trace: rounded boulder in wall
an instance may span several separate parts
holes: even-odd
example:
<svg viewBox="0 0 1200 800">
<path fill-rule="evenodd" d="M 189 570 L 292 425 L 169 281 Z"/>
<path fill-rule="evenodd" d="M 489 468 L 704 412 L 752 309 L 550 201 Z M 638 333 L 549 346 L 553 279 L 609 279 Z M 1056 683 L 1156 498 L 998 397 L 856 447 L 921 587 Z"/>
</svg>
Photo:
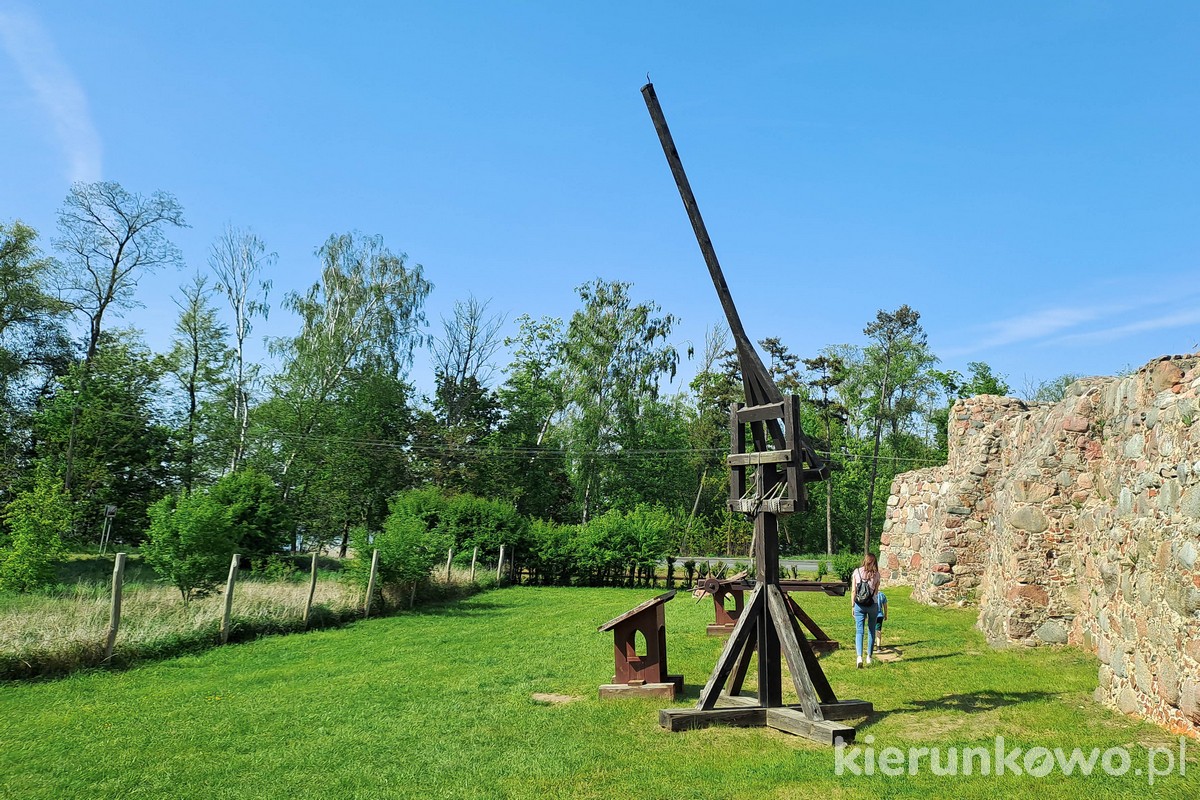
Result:
<svg viewBox="0 0 1200 800">
<path fill-rule="evenodd" d="M 1038 639 L 1049 644 L 1066 644 L 1068 640 L 1068 631 L 1065 625 L 1061 621 L 1052 619 L 1048 620 L 1036 629 L 1035 634 Z"/>
<path fill-rule="evenodd" d="M 1045 515 L 1040 508 L 1032 506 L 1025 506 L 1016 510 L 1009 518 L 1009 524 L 1016 529 L 1032 533 L 1041 533 L 1048 529 L 1048 523 Z"/>
</svg>

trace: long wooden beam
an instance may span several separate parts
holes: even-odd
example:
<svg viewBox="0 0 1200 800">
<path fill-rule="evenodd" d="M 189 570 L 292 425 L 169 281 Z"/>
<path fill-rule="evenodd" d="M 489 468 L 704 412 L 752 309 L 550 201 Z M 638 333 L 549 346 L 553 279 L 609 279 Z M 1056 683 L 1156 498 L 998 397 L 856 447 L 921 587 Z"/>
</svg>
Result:
<svg viewBox="0 0 1200 800">
<path fill-rule="evenodd" d="M 736 308 L 683 166 L 652 84 L 648 82 L 641 90 L 684 205 L 729 324 L 738 354 L 748 406 L 756 406 L 782 402 L 782 395 L 774 384 L 745 331 Z"/>
</svg>

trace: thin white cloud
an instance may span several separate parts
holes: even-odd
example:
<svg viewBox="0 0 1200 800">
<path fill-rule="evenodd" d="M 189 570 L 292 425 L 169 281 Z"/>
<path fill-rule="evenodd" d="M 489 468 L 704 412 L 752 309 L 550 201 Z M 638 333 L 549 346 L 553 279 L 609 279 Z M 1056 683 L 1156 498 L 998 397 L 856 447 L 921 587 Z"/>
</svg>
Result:
<svg viewBox="0 0 1200 800">
<path fill-rule="evenodd" d="M 20 10 L 0 9 L 0 46 L 8 55 L 48 116 L 67 159 L 67 178 L 72 181 L 97 181 L 101 175 L 102 150 L 100 138 L 92 121 L 85 93 L 36 18 Z"/>
<path fill-rule="evenodd" d="M 1161 316 L 1157 316 L 1130 323 L 1094 331 L 1066 335 L 1053 340 L 1056 343 L 1072 345 L 1079 344 L 1091 344 L 1108 341 L 1143 332 L 1190 326 L 1200 324 L 1200 308 Z"/>
<path fill-rule="evenodd" d="M 1019 342 L 1041 339 L 1109 314 L 1113 310 L 1111 306 L 1051 308 L 986 324 L 982 328 L 983 334 L 977 342 L 955 348 L 945 348 L 946 357 L 955 357 Z"/>
<path fill-rule="evenodd" d="M 1149 331 L 1163 330 L 1200 324 L 1200 293 L 1193 291 L 1180 291 L 1166 304 L 1161 297 L 1127 297 L 1120 301 L 1070 307 L 1056 307 L 976 326 L 977 341 L 942 350 L 944 355 L 953 358 L 1012 344 L 1029 343 L 1039 346 L 1050 345 L 1091 345 Z M 1196 286 L 1196 275 L 1188 274 L 1159 280 L 1155 283 L 1184 287 Z M 1090 322 L 1109 327 L 1098 327 Z M 1113 326 L 1114 320 L 1122 323 Z"/>
</svg>

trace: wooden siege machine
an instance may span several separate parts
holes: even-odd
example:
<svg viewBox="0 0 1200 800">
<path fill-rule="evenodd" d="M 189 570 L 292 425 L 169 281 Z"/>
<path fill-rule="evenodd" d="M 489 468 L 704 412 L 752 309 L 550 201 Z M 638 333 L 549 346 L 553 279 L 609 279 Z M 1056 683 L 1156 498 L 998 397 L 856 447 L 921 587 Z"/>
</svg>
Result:
<svg viewBox="0 0 1200 800">
<path fill-rule="evenodd" d="M 695 707 L 660 710 L 660 725 L 673 731 L 723 724 L 745 726 L 764 725 L 829 744 L 853 741 L 854 729 L 836 721 L 870 715 L 872 704 L 856 700 L 838 701 L 779 583 L 778 517 L 804 508 L 806 481 L 826 479 L 830 468 L 800 429 L 799 397 L 782 395 L 770 377 L 742 325 L 652 85 L 648 82 L 641 90 L 730 327 L 742 373 L 746 402 L 735 404 L 730 413 L 731 452 L 729 508 L 754 518 L 753 549 L 757 581 Z M 791 706 L 783 704 L 781 655 L 786 661 L 800 703 Z M 742 685 L 757 650 L 757 696 L 742 695 Z"/>
<path fill-rule="evenodd" d="M 702 597 L 702 593 L 711 596 L 714 602 L 715 622 L 707 627 L 706 633 L 711 636 L 724 636 L 732 633 L 745 607 L 744 597 L 747 592 L 752 592 L 755 586 L 740 575 L 727 579 L 709 577 L 697 584 L 696 593 Z M 839 642 L 830 638 L 826 632 L 809 616 L 791 596 L 791 592 L 822 592 L 831 596 L 844 596 L 849 588 L 845 582 L 838 582 L 780 579 L 779 586 L 794 616 L 811 633 L 810 646 L 818 652 L 830 652 L 839 648 Z M 733 601 L 733 609 L 727 608 L 727 601 Z"/>
</svg>

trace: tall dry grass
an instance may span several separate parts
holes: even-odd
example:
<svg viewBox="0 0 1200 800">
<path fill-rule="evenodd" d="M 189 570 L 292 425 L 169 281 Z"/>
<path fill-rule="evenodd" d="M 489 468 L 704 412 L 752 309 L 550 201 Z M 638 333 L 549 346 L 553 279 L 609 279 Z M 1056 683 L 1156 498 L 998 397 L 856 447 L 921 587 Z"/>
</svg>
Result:
<svg viewBox="0 0 1200 800">
<path fill-rule="evenodd" d="M 106 660 L 103 649 L 108 630 L 111 606 L 111 586 L 82 580 L 69 592 L 52 595 L 0 595 L 0 680 L 63 675 L 91 667 L 123 667 L 140 661 L 199 651 L 218 644 L 225 600 L 222 591 L 184 604 L 178 590 L 161 584 L 130 583 L 124 587 L 119 632 L 112 657 Z M 236 642 L 267 634 L 305 631 L 303 614 L 309 588 L 308 580 L 273 580 L 246 578 L 235 584 L 230 640 Z M 365 596 L 364 589 L 339 579 L 318 579 L 308 628 L 318 628 L 341 624 L 361 617 Z M 495 583 L 481 572 L 472 583 L 468 571 L 454 568 L 448 581 L 444 569 L 436 571 L 416 595 L 419 601 L 452 599 Z M 384 589 L 372 608 L 373 615 L 408 607 L 412 594 Z"/>
<path fill-rule="evenodd" d="M 67 596 L 21 595 L 0 597 L 0 679 L 57 675 L 105 663 L 103 649 L 108 630 L 111 605 L 110 587 L 82 582 Z M 158 657 L 202 649 L 216 643 L 224 607 L 223 595 L 218 593 L 184 604 L 177 589 L 157 584 L 131 584 L 124 588 L 119 632 L 110 665 L 124 666 L 147 657 Z M 234 641 L 262 634 L 302 630 L 308 583 L 285 581 L 268 582 L 250 579 L 236 583 L 232 611 Z M 317 627 L 341 622 L 353 617 L 362 603 L 362 590 L 336 580 L 318 580 L 311 623 Z"/>
</svg>

